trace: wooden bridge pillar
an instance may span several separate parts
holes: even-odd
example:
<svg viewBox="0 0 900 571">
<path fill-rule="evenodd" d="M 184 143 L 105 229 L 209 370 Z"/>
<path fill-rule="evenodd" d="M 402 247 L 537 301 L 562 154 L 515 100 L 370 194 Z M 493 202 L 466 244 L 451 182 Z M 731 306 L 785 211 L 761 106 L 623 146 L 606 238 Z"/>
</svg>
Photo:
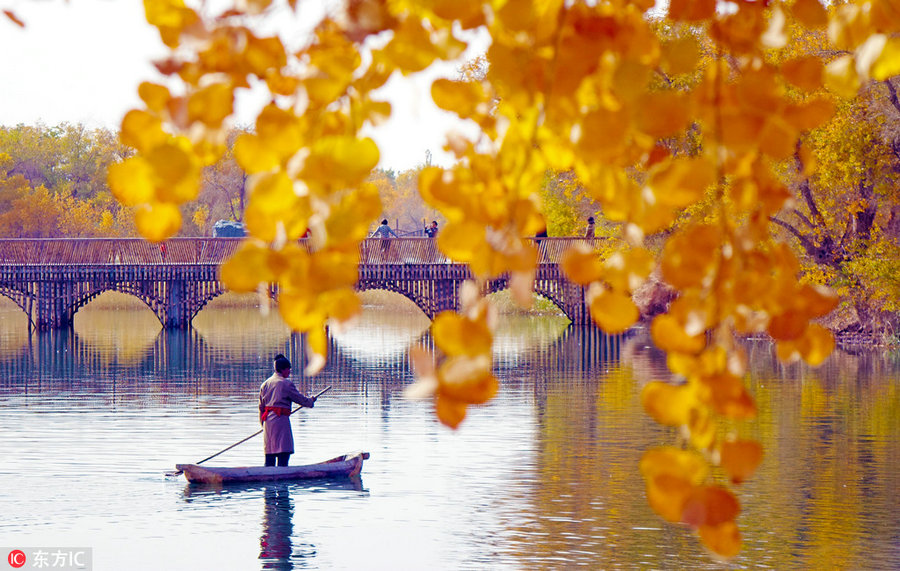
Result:
<svg viewBox="0 0 900 571">
<path fill-rule="evenodd" d="M 40 330 L 66 328 L 72 325 L 74 314 L 73 303 L 70 284 L 56 281 L 45 282 L 37 282 L 36 306 L 35 310 L 36 314 L 32 316 L 35 327 Z"/>
<path fill-rule="evenodd" d="M 431 314 L 427 316 L 432 320 L 438 314 L 444 311 L 456 311 L 460 309 L 459 292 L 460 282 L 449 279 L 441 279 L 435 281 L 433 285 L 432 309 Z"/>
<path fill-rule="evenodd" d="M 188 307 L 188 295 L 185 279 L 168 280 L 165 284 L 165 292 L 159 305 L 159 309 L 162 325 L 167 329 L 185 329 L 189 327 L 192 315 Z"/>
<path fill-rule="evenodd" d="M 565 307 L 563 308 L 567 316 L 571 319 L 573 324 L 580 325 L 588 325 L 592 323 L 589 308 L 586 303 L 586 292 L 584 287 L 567 281 L 560 283 L 561 296 Z"/>
</svg>

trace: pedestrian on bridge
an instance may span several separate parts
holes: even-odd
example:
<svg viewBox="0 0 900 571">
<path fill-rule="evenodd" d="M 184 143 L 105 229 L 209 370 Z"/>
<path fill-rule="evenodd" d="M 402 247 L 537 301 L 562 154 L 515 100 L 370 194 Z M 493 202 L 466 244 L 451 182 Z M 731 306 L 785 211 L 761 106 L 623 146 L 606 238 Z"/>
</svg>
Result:
<svg viewBox="0 0 900 571">
<path fill-rule="evenodd" d="M 383 219 L 380 226 L 375 230 L 371 236 L 373 238 L 382 237 L 381 249 L 382 257 L 382 261 L 385 262 L 390 246 L 389 238 L 398 238 L 398 235 L 389 227 L 387 219 Z"/>
<path fill-rule="evenodd" d="M 396 238 L 399 236 L 389 227 L 387 219 L 383 219 L 379 227 L 375 230 L 371 236 L 373 238 L 377 237 L 386 238 L 392 237 Z"/>
<path fill-rule="evenodd" d="M 587 218 L 587 226 L 584 235 L 585 238 L 595 238 L 595 221 L 593 216 Z"/>
</svg>

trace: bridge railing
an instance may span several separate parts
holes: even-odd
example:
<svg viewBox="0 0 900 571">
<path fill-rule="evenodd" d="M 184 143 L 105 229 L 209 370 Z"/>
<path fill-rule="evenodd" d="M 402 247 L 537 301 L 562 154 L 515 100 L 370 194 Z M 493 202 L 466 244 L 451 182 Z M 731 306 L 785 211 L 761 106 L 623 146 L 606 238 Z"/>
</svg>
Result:
<svg viewBox="0 0 900 571">
<path fill-rule="evenodd" d="M 450 263 L 450 259 L 438 250 L 434 239 L 422 237 L 414 238 L 371 238 L 364 241 L 360 248 L 360 263 L 376 265 L 383 264 L 391 265 L 398 264 L 443 264 Z M 592 249 L 599 247 L 605 240 L 600 238 L 589 239 L 571 237 L 533 238 L 527 239 L 538 248 L 540 264 L 558 264 L 565 251 L 576 244 L 581 243 Z"/>
<path fill-rule="evenodd" d="M 116 264 L 200 264 L 221 263 L 237 250 L 242 238 L 173 238 L 161 244 L 154 244 L 138 238 L 77 238 L 73 239 L 0 239 L 0 264 L 51 265 L 65 265 L 84 264 L 93 265 Z"/>
<path fill-rule="evenodd" d="M 124 264 L 146 265 L 161 264 L 221 264 L 240 247 L 243 238 L 173 238 L 161 244 L 153 244 L 138 238 L 76 238 L 72 239 L 0 239 L 0 265 L 91 265 Z M 418 237 L 412 238 L 365 239 L 360 245 L 360 263 L 373 265 L 446 264 L 451 261 L 437 249 L 435 240 L 431 238 Z M 595 249 L 603 240 L 578 238 L 542 238 L 530 240 L 538 247 L 541 263 L 557 264 L 563 253 L 574 244 L 581 242 Z"/>
</svg>

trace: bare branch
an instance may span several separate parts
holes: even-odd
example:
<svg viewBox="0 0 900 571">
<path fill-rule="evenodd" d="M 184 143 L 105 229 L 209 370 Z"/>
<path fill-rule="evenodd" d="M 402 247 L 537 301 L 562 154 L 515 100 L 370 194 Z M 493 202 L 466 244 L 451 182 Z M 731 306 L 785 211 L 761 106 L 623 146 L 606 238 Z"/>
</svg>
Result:
<svg viewBox="0 0 900 571">
<path fill-rule="evenodd" d="M 792 213 L 800 219 L 809 229 L 813 229 L 814 225 L 810 219 L 804 214 L 800 211 L 796 209 L 792 209 Z"/>
<path fill-rule="evenodd" d="M 897 111 L 900 112 L 900 99 L 898 99 L 898 95 L 896 87 L 891 83 L 890 79 L 886 79 L 883 83 L 887 86 L 889 93 L 889 99 L 892 104 Z"/>
</svg>

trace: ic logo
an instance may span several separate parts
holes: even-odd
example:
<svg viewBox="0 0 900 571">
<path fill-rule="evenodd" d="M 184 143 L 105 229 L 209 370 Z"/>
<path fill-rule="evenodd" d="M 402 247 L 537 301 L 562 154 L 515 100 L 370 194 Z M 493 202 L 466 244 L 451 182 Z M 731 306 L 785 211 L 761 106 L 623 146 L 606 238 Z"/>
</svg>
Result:
<svg viewBox="0 0 900 571">
<path fill-rule="evenodd" d="M 8 562 L 11 567 L 16 568 L 20 568 L 24 566 L 26 562 L 26 556 L 24 552 L 20 550 L 12 550 L 8 555 Z"/>
</svg>

